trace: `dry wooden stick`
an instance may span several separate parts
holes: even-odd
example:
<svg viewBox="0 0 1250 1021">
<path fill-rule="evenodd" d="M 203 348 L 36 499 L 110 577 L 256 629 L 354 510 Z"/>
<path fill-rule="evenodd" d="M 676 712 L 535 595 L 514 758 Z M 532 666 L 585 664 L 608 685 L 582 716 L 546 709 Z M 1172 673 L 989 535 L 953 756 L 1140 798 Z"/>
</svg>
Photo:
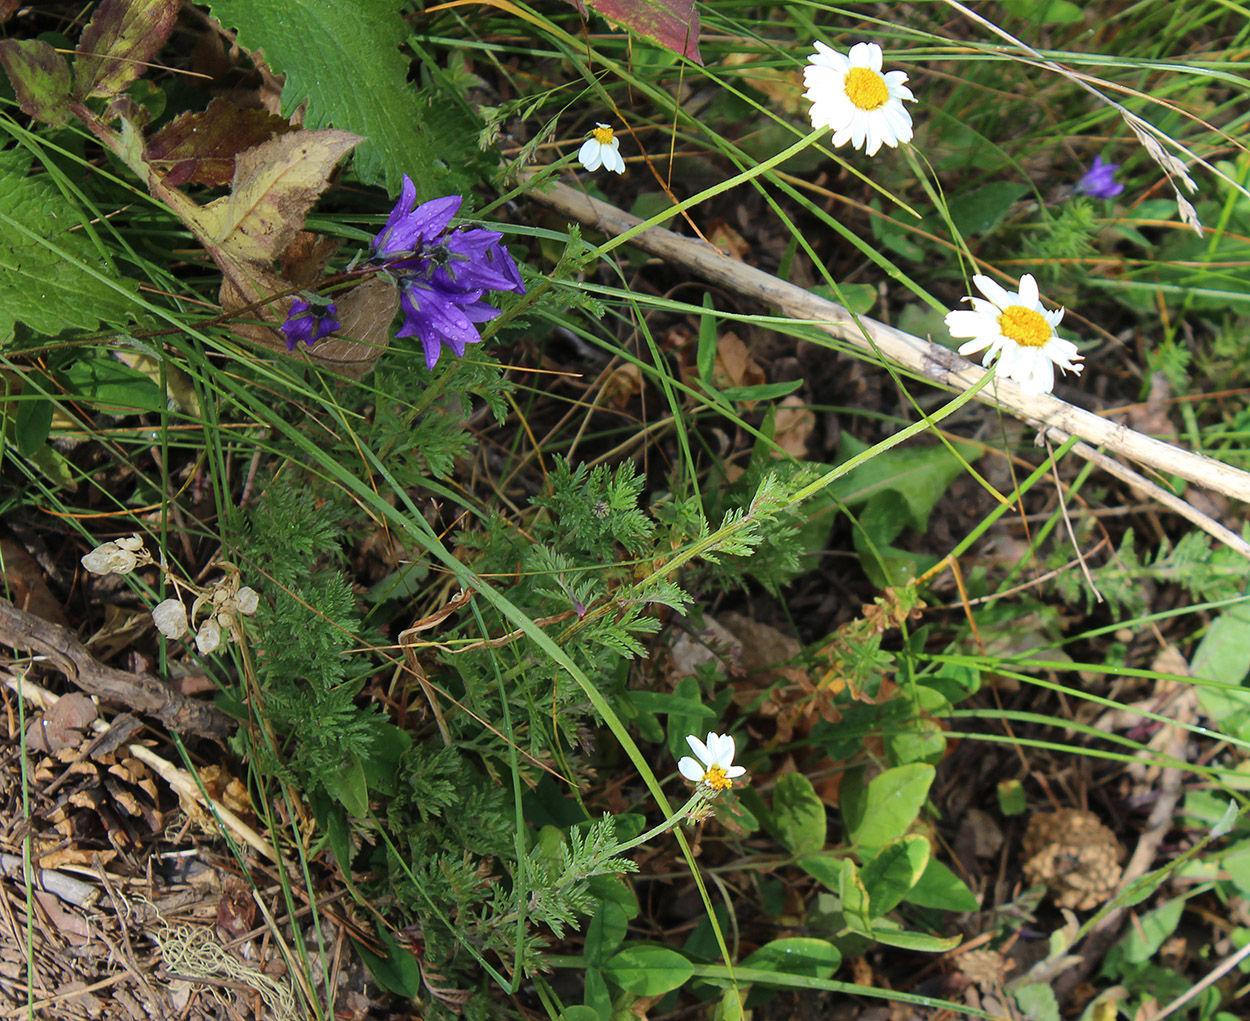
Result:
<svg viewBox="0 0 1250 1021">
<path fill-rule="evenodd" d="M 854 317 L 846 308 L 726 255 L 713 246 L 654 226 L 629 239 L 631 244 L 708 280 L 773 308 L 788 318 L 806 321 L 868 353 L 885 357 L 936 385 L 965 391 L 983 377 L 985 370 L 947 348 L 863 316 Z M 1132 460 L 1164 476 L 1174 474 L 1203 487 L 1240 501 L 1250 501 L 1250 473 L 1154 438 L 1048 395 L 1030 396 L 1009 379 L 999 377 L 976 395 L 976 399 L 1047 431 L 1060 442 L 1072 435 Z M 626 233 L 642 222 L 636 217 L 565 184 L 545 185 L 528 193 L 529 198 L 591 228 L 615 237 Z M 1221 541 L 1250 558 L 1250 546 L 1192 507 L 1185 516 Z M 1142 486 L 1136 479 L 1131 483 L 1158 499 L 1157 487 Z M 1086 457 L 1091 447 L 1077 444 L 1076 453 Z"/>
</svg>

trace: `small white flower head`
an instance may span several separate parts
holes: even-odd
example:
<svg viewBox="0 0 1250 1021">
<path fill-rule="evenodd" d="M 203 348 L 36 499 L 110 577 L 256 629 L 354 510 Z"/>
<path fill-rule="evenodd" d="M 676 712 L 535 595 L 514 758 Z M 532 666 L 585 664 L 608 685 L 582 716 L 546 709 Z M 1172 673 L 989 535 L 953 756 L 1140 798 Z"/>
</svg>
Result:
<svg viewBox="0 0 1250 1021">
<path fill-rule="evenodd" d="M 167 637 L 173 639 L 178 639 L 184 636 L 188 630 L 188 619 L 186 609 L 181 600 L 175 598 L 171 598 L 163 601 L 154 608 L 152 612 L 153 620 L 159 631 Z"/>
<path fill-rule="evenodd" d="M 805 97 L 812 101 L 810 115 L 813 128 L 827 127 L 833 131 L 832 145 L 841 146 L 849 142 L 873 157 L 883 144 L 893 147 L 910 141 L 913 136 L 912 119 L 902 101 L 916 101 L 906 83 L 908 75 L 901 71 L 882 72 L 883 60 L 882 50 L 877 43 L 856 43 L 845 56 L 820 41 L 815 41 L 816 52 L 810 56 L 804 71 Z"/>
<path fill-rule="evenodd" d="M 201 654 L 208 655 L 215 651 L 221 644 L 221 630 L 215 618 L 210 617 L 201 624 L 197 633 L 195 641 L 197 648 Z"/>
<path fill-rule="evenodd" d="M 619 151 L 620 141 L 614 135 L 613 129 L 608 124 L 598 123 L 580 149 L 578 157 L 583 167 L 589 171 L 596 171 L 600 166 L 619 174 L 625 173 L 625 165 Z"/>
<path fill-rule="evenodd" d="M 972 279 L 985 298 L 969 296 L 964 299 L 973 305 L 972 310 L 952 310 L 944 318 L 952 338 L 973 338 L 958 348 L 959 354 L 966 356 L 985 349 L 982 364 L 988 367 L 996 357 L 998 376 L 1013 379 L 1027 395 L 1034 396 L 1053 391 L 1055 367 L 1078 374 L 1083 370 L 1082 359 L 1075 344 L 1058 336 L 1055 330 L 1065 310 L 1046 311 L 1040 302 L 1037 284 L 1032 275 L 1026 274 L 1020 279 L 1019 292 L 1008 291 L 987 276 L 975 275 Z"/>
<path fill-rule="evenodd" d="M 692 735 L 687 737 L 687 741 L 695 757 L 683 757 L 678 764 L 679 771 L 687 780 L 700 785 L 715 793 L 731 788 L 733 779 L 742 775 L 747 771 L 742 767 L 733 765 L 735 743 L 732 736 L 709 732 L 705 742 Z"/>
<path fill-rule="evenodd" d="M 144 548 L 144 540 L 137 534 L 130 537 L 104 543 L 82 557 L 81 562 L 84 568 L 90 573 L 102 576 L 112 574 L 124 575 L 132 571 L 138 566 L 152 563 L 151 557 Z"/>
</svg>

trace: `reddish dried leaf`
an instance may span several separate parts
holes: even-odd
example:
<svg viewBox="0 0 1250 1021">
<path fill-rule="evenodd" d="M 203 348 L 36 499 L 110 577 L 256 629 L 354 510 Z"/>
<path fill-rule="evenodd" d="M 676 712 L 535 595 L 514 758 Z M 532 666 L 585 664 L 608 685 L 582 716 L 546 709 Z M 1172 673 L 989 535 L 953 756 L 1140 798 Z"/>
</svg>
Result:
<svg viewBox="0 0 1250 1021">
<path fill-rule="evenodd" d="M 10 19 L 17 11 L 24 0 L 0 0 L 0 24 L 2 24 Z"/>
<path fill-rule="evenodd" d="M 700 22 L 693 0 L 591 0 L 591 5 L 596 12 L 627 29 L 653 41 L 671 51 L 687 57 L 699 65 L 703 63 L 698 46 Z"/>
<path fill-rule="evenodd" d="M 36 119 L 54 126 L 63 126 L 68 122 L 71 80 L 68 64 L 49 44 L 38 40 L 0 40 L 0 63 L 4 68 L 12 84 L 22 110 Z"/>
<path fill-rule="evenodd" d="M 149 140 L 145 148 L 145 161 L 163 175 L 167 184 L 177 187 L 188 183 L 221 186 L 231 184 L 235 174 L 235 159 L 239 154 L 264 142 L 277 135 L 293 130 L 289 122 L 260 110 L 246 110 L 216 97 L 204 111 L 182 113 Z"/>
<path fill-rule="evenodd" d="M 145 66 L 163 46 L 173 28 L 180 8 L 180 0 L 103 0 L 80 37 L 79 46 L 80 55 L 75 64 L 75 93 L 80 99 L 92 96 L 111 97 L 123 91 L 146 70 Z"/>
<path fill-rule="evenodd" d="M 96 718 L 97 712 L 94 702 L 87 696 L 80 693 L 71 693 L 59 699 L 55 706 L 31 723 L 27 732 L 27 746 L 36 751 L 55 753 L 76 746 L 82 739 L 82 731 Z"/>
</svg>

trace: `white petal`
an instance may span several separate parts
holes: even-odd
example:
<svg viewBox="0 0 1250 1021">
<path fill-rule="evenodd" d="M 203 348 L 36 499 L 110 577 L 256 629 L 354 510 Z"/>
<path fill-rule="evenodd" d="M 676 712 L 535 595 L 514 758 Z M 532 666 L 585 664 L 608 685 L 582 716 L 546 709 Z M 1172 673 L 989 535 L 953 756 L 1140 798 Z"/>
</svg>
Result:
<svg viewBox="0 0 1250 1021">
<path fill-rule="evenodd" d="M 736 749 L 735 741 L 732 735 L 715 735 L 715 745 L 712 750 L 715 757 L 713 761 L 727 770 L 732 764 Z"/>
<path fill-rule="evenodd" d="M 731 779 L 735 778 L 742 775 L 747 771 L 743 766 L 730 766 L 726 768 L 726 776 Z"/>
<path fill-rule="evenodd" d="M 953 310 L 945 315 L 944 321 L 952 337 L 960 338 L 979 337 L 990 327 L 996 329 L 996 325 L 979 312 L 966 310 Z"/>
<path fill-rule="evenodd" d="M 689 746 L 699 761 L 705 764 L 710 764 L 713 760 L 711 753 L 708 746 L 696 736 L 690 735 L 686 739 Z M 709 732 L 708 736 L 709 742 L 715 735 Z"/>
<path fill-rule="evenodd" d="M 619 152 L 619 140 L 614 138 L 611 146 L 601 146 L 601 154 L 603 165 L 607 170 L 620 174 L 625 172 L 625 164 Z"/>
<path fill-rule="evenodd" d="M 998 309 L 1003 310 L 1014 303 L 1014 297 L 991 278 L 982 274 L 978 274 L 973 277 L 974 284 Z"/>
<path fill-rule="evenodd" d="M 1037 309 L 1039 302 L 1039 291 L 1034 277 L 1030 274 L 1025 274 L 1020 278 L 1019 291 L 1020 304 L 1024 307 L 1030 309 Z"/>
<path fill-rule="evenodd" d="M 706 772 L 702 766 L 693 758 L 689 757 L 683 757 L 678 764 L 679 771 L 684 778 L 693 782 L 698 783 L 702 782 Z"/>
<path fill-rule="evenodd" d="M 579 161 L 586 170 L 593 171 L 598 169 L 602 162 L 602 153 L 603 147 L 594 137 L 586 140 L 580 148 L 578 157 Z"/>
</svg>

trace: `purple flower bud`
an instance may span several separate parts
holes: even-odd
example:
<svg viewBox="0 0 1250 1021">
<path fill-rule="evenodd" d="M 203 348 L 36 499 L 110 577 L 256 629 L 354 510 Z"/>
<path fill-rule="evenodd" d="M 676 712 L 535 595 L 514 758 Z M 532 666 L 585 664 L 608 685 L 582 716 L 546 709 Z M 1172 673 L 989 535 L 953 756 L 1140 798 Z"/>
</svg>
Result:
<svg viewBox="0 0 1250 1021">
<path fill-rule="evenodd" d="M 340 329 L 340 324 L 336 318 L 337 312 L 334 302 L 324 306 L 314 306 L 301 298 L 294 298 L 289 315 L 280 328 L 286 338 L 288 351 L 294 350 L 300 341 L 311 347 L 318 341 Z"/>
<path fill-rule="evenodd" d="M 1105 163 L 1100 156 L 1095 156 L 1093 165 L 1080 179 L 1075 186 L 1075 191 L 1079 194 L 1084 194 L 1094 198 L 1107 199 L 1115 197 L 1124 191 L 1124 186 L 1114 180 L 1114 174 L 1121 165 L 1113 163 Z"/>
</svg>

